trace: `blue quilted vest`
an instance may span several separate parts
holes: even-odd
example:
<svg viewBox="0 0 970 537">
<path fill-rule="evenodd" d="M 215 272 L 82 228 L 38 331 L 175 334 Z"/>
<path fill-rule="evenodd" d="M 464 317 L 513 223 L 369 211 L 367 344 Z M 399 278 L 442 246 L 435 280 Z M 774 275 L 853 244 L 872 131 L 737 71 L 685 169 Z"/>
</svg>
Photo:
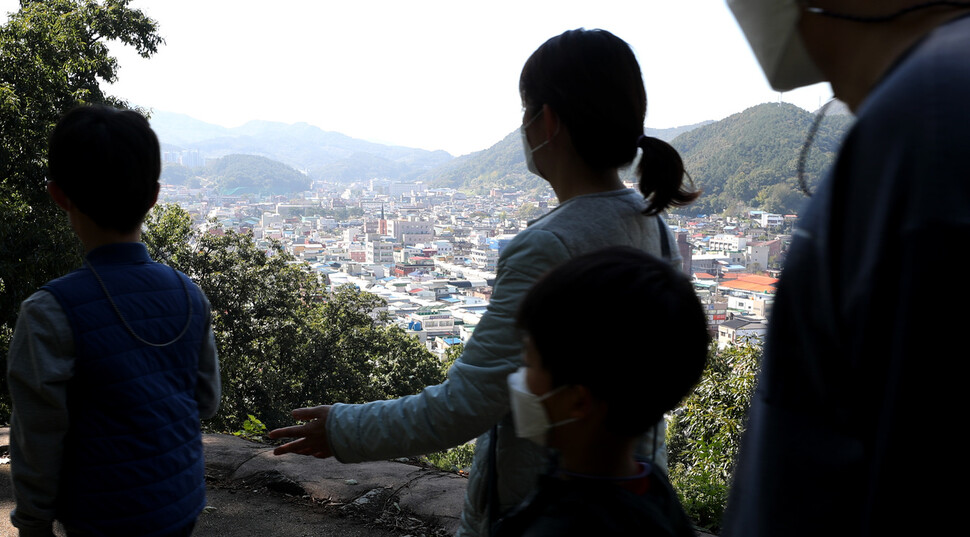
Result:
<svg viewBox="0 0 970 537">
<path fill-rule="evenodd" d="M 86 266 L 44 286 L 59 302 L 71 324 L 75 346 L 75 370 L 67 388 L 69 421 L 55 517 L 71 527 L 105 536 L 152 536 L 168 534 L 193 522 L 205 505 L 204 463 L 198 410 L 195 395 L 199 360 L 208 313 L 199 290 L 184 275 L 151 260 L 142 242 L 105 245 L 88 253 Z M 142 340 L 166 346 L 151 346 L 133 336 L 123 322 Z M 97 278 L 99 275 L 113 302 L 113 306 Z"/>
</svg>

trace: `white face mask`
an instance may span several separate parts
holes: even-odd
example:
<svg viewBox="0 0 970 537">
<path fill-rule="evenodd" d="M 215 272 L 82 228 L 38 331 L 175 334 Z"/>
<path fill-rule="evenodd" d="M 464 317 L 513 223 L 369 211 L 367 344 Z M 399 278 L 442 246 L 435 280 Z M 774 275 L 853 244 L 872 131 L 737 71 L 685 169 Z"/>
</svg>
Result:
<svg viewBox="0 0 970 537">
<path fill-rule="evenodd" d="M 533 153 L 537 151 L 549 143 L 551 138 L 541 143 L 534 148 L 530 147 L 527 137 L 526 130 L 538 117 L 542 115 L 542 110 L 534 116 L 534 117 L 520 127 L 520 131 L 527 168 L 532 173 L 541 177 L 543 177 L 539 171 L 534 161 Z M 558 133 L 558 125 L 557 127 L 556 133 Z"/>
<path fill-rule="evenodd" d="M 824 76 L 813 63 L 806 50 L 797 28 L 800 15 L 800 10 L 796 0 L 726 0 L 744 33 L 770 85 L 777 91 L 784 91 L 824 81 Z"/>
<path fill-rule="evenodd" d="M 550 391 L 542 396 L 535 396 L 528 388 L 526 382 L 526 368 L 522 367 L 508 377 L 508 384 L 510 396 L 510 404 L 517 437 L 526 438 L 542 446 L 546 445 L 548 429 L 573 422 L 576 418 L 565 419 L 555 423 L 551 423 L 542 402 L 566 388 L 565 385 Z"/>
</svg>

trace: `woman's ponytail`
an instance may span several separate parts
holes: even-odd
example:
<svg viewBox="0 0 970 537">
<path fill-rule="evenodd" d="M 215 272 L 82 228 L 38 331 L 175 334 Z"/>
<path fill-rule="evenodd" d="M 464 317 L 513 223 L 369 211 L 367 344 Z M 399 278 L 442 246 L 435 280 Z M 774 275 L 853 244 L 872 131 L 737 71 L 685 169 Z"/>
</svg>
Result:
<svg viewBox="0 0 970 537">
<path fill-rule="evenodd" d="M 671 206 L 684 206 L 692 202 L 700 195 L 700 191 L 693 188 L 693 182 L 685 171 L 683 162 L 678 152 L 668 143 L 657 138 L 641 135 L 637 143 L 638 147 L 642 149 L 643 153 L 638 165 L 639 188 L 647 200 L 648 206 L 644 213 L 648 215 L 656 215 Z M 686 176 L 689 185 L 683 184 Z"/>
</svg>

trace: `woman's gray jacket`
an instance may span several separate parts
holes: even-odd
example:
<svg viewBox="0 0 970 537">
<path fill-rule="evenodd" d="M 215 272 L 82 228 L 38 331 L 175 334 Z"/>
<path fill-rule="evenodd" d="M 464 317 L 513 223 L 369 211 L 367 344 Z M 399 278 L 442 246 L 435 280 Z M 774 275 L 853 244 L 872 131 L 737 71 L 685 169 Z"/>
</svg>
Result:
<svg viewBox="0 0 970 537">
<path fill-rule="evenodd" d="M 680 269 L 682 260 L 670 231 L 656 218 L 641 214 L 646 206 L 642 195 L 631 189 L 576 196 L 533 222 L 504 248 L 499 257 L 497 276 L 489 306 L 444 383 L 429 387 L 417 395 L 358 405 L 334 404 L 327 421 L 330 446 L 338 461 L 350 463 L 424 454 L 456 446 L 478 436 L 458 535 L 487 535 L 487 470 L 489 430 L 498 422 L 497 475 L 501 512 L 519 504 L 532 489 L 546 462 L 544 450 L 528 440 L 516 438 L 510 415 L 506 377 L 522 365 L 520 335 L 515 327 L 515 316 L 520 301 L 539 276 L 572 257 L 609 246 L 630 245 L 661 257 L 661 230 L 668 235 L 671 264 Z M 656 428 L 657 464 L 666 469 L 663 422 Z M 641 454 L 651 458 L 655 436 L 649 432 L 642 445 Z M 577 312 L 577 325 L 588 312 Z"/>
</svg>

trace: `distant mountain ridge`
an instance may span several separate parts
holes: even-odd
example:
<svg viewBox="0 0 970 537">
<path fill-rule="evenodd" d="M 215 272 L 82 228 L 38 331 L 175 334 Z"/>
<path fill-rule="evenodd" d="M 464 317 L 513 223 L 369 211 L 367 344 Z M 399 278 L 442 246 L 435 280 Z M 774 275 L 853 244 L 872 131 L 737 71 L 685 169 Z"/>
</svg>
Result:
<svg viewBox="0 0 970 537">
<path fill-rule="evenodd" d="M 815 115 L 794 105 L 783 103 L 764 103 L 723 119 L 670 129 L 647 129 L 646 134 L 667 140 L 679 151 L 695 185 L 702 190 L 702 195 L 694 204 L 679 210 L 688 214 L 717 213 L 736 207 L 753 207 L 776 213 L 796 213 L 802 209 L 807 199 L 798 187 L 797 160 Z M 514 131 L 488 149 L 457 158 L 420 176 L 435 186 L 448 187 L 479 193 L 495 188 L 535 191 L 548 190 L 548 183 L 526 170 L 520 134 Z M 811 146 L 805 168 L 810 185 L 815 185 L 831 165 L 844 135 L 855 118 L 836 107 L 836 113 L 825 116 Z M 621 179 L 636 181 L 635 165 L 620 170 Z"/>
<path fill-rule="evenodd" d="M 648 128 L 644 131 L 646 135 L 661 139 L 669 143 L 678 136 L 682 134 L 716 122 L 712 120 L 709 120 L 689 125 L 660 129 Z"/>
<path fill-rule="evenodd" d="M 436 186 L 455 188 L 480 193 L 496 188 L 533 191 L 549 189 L 545 180 L 529 172 L 526 167 L 520 131 L 516 129 L 494 145 L 487 149 L 459 157 L 418 177 Z M 696 124 L 664 129 L 646 129 L 644 134 L 669 141 L 678 135 L 712 123 L 710 120 Z M 627 171 L 626 175 L 632 176 L 632 172 Z"/>
<path fill-rule="evenodd" d="M 373 178 L 407 181 L 420 180 L 436 187 L 448 187 L 481 194 L 495 188 L 550 193 L 547 182 L 527 170 L 518 128 L 487 149 L 456 158 L 443 151 L 432 151 L 385 145 L 359 140 L 302 123 L 290 125 L 257 120 L 233 129 L 211 125 L 182 115 L 157 112 L 152 118 L 152 124 L 167 149 L 194 149 L 208 157 L 249 154 L 279 161 L 297 170 L 285 171 L 266 162 L 230 159 L 234 164 L 217 173 L 211 169 L 197 175 L 222 178 L 217 182 L 223 190 L 232 186 L 285 193 L 299 187 L 302 181 L 292 174 L 302 169 L 305 178 L 344 182 L 364 181 Z M 683 210 L 689 214 L 716 213 L 750 206 L 777 213 L 798 212 L 807 200 L 798 188 L 797 161 L 815 114 L 786 103 L 764 103 L 720 120 L 666 129 L 647 129 L 646 134 L 669 141 L 681 154 L 693 182 L 704 192 L 698 201 Z M 820 126 L 806 161 L 806 175 L 813 186 L 832 164 L 842 139 L 854 118 L 835 105 Z M 172 169 L 168 175 L 186 183 L 192 182 L 191 171 Z M 635 181 L 633 166 L 620 171 L 623 180 Z M 266 183 L 272 169 L 280 174 L 281 185 Z"/>
<path fill-rule="evenodd" d="M 261 156 L 282 162 L 294 168 L 307 171 L 311 178 L 338 181 L 359 180 L 363 177 L 348 177 L 348 173 L 369 173 L 371 177 L 386 177 L 392 179 L 408 179 L 454 158 L 445 151 L 434 151 L 386 145 L 355 139 L 340 133 L 326 131 L 306 123 L 287 124 L 263 121 L 251 121 L 239 127 L 228 128 L 206 123 L 184 115 L 156 110 L 149 121 L 167 150 L 196 150 L 208 158 L 216 158 L 232 154 L 248 154 Z"/>
</svg>

